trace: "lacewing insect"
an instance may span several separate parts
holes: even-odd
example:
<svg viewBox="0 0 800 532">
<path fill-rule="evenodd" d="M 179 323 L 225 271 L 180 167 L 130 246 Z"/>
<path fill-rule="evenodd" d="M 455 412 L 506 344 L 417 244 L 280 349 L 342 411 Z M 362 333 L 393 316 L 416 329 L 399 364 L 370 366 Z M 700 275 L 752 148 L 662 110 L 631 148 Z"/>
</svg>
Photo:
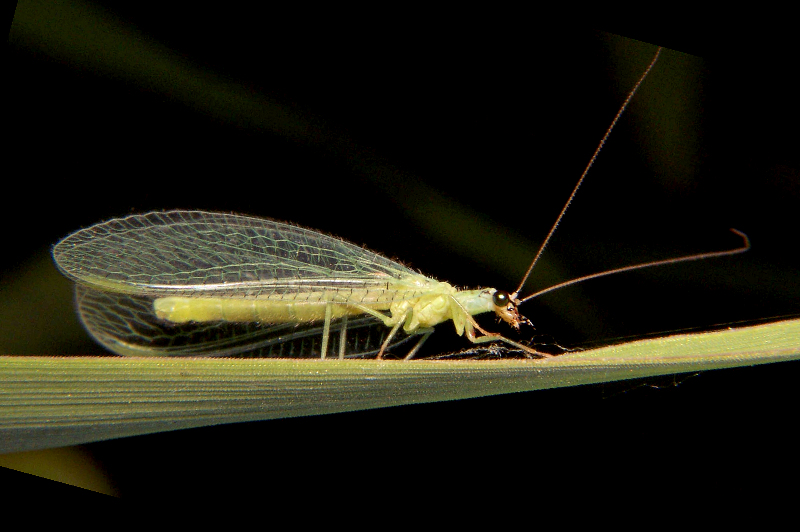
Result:
<svg viewBox="0 0 800 532">
<path fill-rule="evenodd" d="M 76 307 L 87 330 L 101 344 L 116 354 L 140 356 L 200 356 L 357 357 L 382 355 L 416 337 L 405 358 L 413 358 L 439 322 L 452 321 L 458 335 L 465 335 L 472 343 L 503 342 L 531 358 L 552 356 L 482 328 L 472 316 L 490 311 L 516 329 L 530 321 L 519 313 L 518 306 L 543 293 L 589 279 L 635 269 L 741 253 L 750 247 L 746 235 L 733 229 L 745 241 L 740 248 L 645 263 L 584 276 L 520 298 L 520 292 L 614 126 L 658 58 L 661 48 L 626 98 L 515 292 L 492 289 L 459 290 L 354 244 L 312 230 L 271 220 L 233 214 L 180 210 L 134 215 L 101 223 L 72 233 L 53 247 L 53 259 L 62 273 L 76 283 Z"/>
</svg>

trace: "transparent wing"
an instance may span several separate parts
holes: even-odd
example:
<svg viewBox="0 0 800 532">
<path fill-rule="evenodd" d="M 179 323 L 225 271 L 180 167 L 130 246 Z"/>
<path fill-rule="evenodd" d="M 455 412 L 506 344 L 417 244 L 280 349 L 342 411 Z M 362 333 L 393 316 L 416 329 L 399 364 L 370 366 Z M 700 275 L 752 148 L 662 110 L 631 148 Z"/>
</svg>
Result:
<svg viewBox="0 0 800 532">
<path fill-rule="evenodd" d="M 144 356 L 245 356 L 320 357 L 324 322 L 318 319 L 301 323 L 234 323 L 221 320 L 176 324 L 156 317 L 153 300 L 167 295 L 194 298 L 265 299 L 285 301 L 287 305 L 302 305 L 313 294 L 324 294 L 324 300 L 336 304 L 386 302 L 420 296 L 427 282 L 435 282 L 389 259 L 339 239 L 310 230 L 270 220 L 237 215 L 194 211 L 151 212 L 112 220 L 75 232 L 54 246 L 53 255 L 58 268 L 76 283 L 77 308 L 86 329 L 98 342 L 117 354 Z M 376 353 L 390 330 L 376 317 L 365 314 L 331 321 L 327 356 L 336 356 L 343 341 L 347 356 L 366 356 Z M 410 338 L 402 333 L 392 340 L 392 347 Z"/>
<path fill-rule="evenodd" d="M 290 298 L 299 292 L 327 290 L 343 292 L 362 289 L 388 288 L 387 282 L 424 277 L 400 264 L 348 242 L 310 230 L 271 220 L 230 214 L 195 211 L 170 211 L 134 215 L 98 224 L 76 232 L 62 240 L 52 249 L 55 262 L 65 275 L 78 283 L 101 290 L 139 295 L 183 295 L 198 297 L 260 297 L 281 298 L 284 293 Z M 413 291 L 401 291 L 400 298 L 418 297 Z"/>
<path fill-rule="evenodd" d="M 152 311 L 152 301 L 150 297 L 96 290 L 76 283 L 75 290 L 76 304 L 82 321 L 88 332 L 102 345 L 114 353 L 125 356 L 185 356 L 319 358 L 321 354 L 322 326 L 321 322 L 298 324 L 271 324 L 222 322 L 173 324 L 157 319 Z M 349 317 L 345 324 L 341 319 L 332 321 L 328 352 L 329 358 L 338 356 L 343 329 L 346 357 L 363 357 L 376 355 L 390 330 L 372 316 Z M 412 338 L 400 330 L 390 344 L 390 350 Z"/>
</svg>

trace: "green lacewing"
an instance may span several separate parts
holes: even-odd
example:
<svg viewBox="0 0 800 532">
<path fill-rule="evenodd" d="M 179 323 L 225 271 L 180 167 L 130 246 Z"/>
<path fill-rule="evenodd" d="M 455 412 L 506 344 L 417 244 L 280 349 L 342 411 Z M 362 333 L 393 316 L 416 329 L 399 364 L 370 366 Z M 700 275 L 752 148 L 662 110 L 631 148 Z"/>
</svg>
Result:
<svg viewBox="0 0 800 532">
<path fill-rule="evenodd" d="M 623 103 L 517 289 L 512 293 L 492 288 L 461 290 L 426 276 L 367 249 L 316 231 L 264 218 L 214 212 L 179 210 L 132 215 L 100 223 L 73 233 L 54 246 L 52 255 L 61 272 L 76 283 L 76 307 L 87 330 L 98 342 L 116 354 L 138 356 L 197 356 L 358 357 L 382 355 L 411 339 L 417 339 L 404 358 L 413 358 L 439 322 L 452 321 L 458 335 L 465 335 L 472 343 L 503 342 L 531 358 L 552 356 L 482 328 L 472 316 L 490 311 L 516 329 L 530 322 L 518 312 L 518 305 L 544 293 L 589 279 L 635 269 L 741 253 L 750 247 L 746 235 L 732 228 L 745 241 L 741 247 L 625 267 L 573 279 L 522 298 L 518 295 L 621 114 L 658 59 L 660 49 Z"/>
</svg>

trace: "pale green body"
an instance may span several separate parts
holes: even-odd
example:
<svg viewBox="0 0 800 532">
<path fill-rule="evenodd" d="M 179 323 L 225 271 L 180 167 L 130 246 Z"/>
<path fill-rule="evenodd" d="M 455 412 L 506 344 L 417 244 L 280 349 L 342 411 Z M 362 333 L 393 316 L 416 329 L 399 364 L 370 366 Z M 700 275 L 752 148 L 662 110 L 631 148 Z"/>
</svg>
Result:
<svg viewBox="0 0 800 532">
<path fill-rule="evenodd" d="M 398 263 L 350 243 L 303 228 L 269 220 L 236 215 L 195 211 L 171 211 L 136 215 L 99 224 L 70 235 L 55 246 L 53 252 L 58 268 L 77 283 L 77 300 L 81 317 L 88 331 L 112 351 L 125 355 L 222 356 L 246 353 L 250 347 L 272 345 L 309 336 L 311 332 L 321 336 L 320 357 L 327 356 L 330 336 L 337 333 L 340 358 L 348 355 L 348 339 L 357 326 L 364 330 L 375 322 L 391 329 L 377 352 L 379 357 L 397 340 L 400 327 L 408 335 L 421 335 L 421 339 L 408 355 L 412 357 L 437 324 L 452 320 L 457 333 L 479 343 L 496 337 L 476 337 L 474 315 L 499 310 L 493 301 L 494 289 L 460 291 L 449 284 L 430 279 Z"/>
<path fill-rule="evenodd" d="M 402 298 L 397 301 L 382 301 L 371 303 L 363 303 L 366 293 L 351 293 L 345 298 L 337 292 L 320 292 L 297 295 L 305 301 L 288 301 L 284 299 L 248 299 L 173 297 L 157 298 L 153 305 L 157 317 L 175 323 L 224 321 L 233 322 L 294 323 L 320 321 L 326 319 L 326 311 L 332 319 L 368 313 L 374 315 L 381 314 L 380 318 L 386 326 L 392 327 L 405 317 L 403 328 L 406 333 L 413 333 L 421 329 L 427 329 L 448 320 L 453 320 L 457 334 L 463 335 L 467 324 L 464 314 L 474 315 L 495 310 L 491 296 L 492 290 L 476 290 L 458 291 L 447 283 L 433 281 L 423 278 L 430 284 L 431 294 L 410 299 L 402 299 L 403 291 L 392 284 L 387 292 Z M 380 311 L 390 311 L 388 316 Z"/>
</svg>

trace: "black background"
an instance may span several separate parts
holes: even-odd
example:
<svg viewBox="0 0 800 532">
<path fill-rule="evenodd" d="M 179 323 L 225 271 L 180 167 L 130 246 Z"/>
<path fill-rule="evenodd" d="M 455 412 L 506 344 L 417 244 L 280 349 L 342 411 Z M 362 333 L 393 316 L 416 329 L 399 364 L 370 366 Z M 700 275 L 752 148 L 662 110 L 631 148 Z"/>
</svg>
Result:
<svg viewBox="0 0 800 532">
<path fill-rule="evenodd" d="M 239 10 L 206 12 L 139 1 L 134 8 L 105 7 L 106 13 L 138 38 L 172 51 L 183 64 L 289 111 L 292 123 L 309 125 L 294 135 L 227 113 L 200 76 L 195 106 L 146 78 L 99 71 L 90 63 L 55 55 L 27 36 L 11 40 L 8 62 L 12 91 L 5 193 L 3 283 L 17 299 L 4 305 L 10 354 L 103 354 L 81 330 L 70 310 L 69 288 L 47 261 L 48 247 L 73 230 L 115 216 L 156 209 L 193 208 L 239 212 L 284 220 L 341 236 L 458 286 L 514 289 L 624 97 L 655 51 L 654 46 L 594 31 L 497 26 L 490 29 L 465 20 L 436 27 L 347 29 L 337 26 L 291 24 L 274 14 Z M 627 274 L 556 292 L 527 304 L 523 311 L 536 325 L 535 340 L 579 347 L 686 329 L 700 330 L 798 314 L 798 285 L 794 254 L 798 182 L 796 82 L 787 70 L 788 49 L 780 43 L 726 43 L 725 47 L 672 36 L 631 35 L 702 58 L 667 51 L 624 116 L 554 238 L 527 291 L 602 269 L 738 245 L 728 227 L 747 232 L 754 248 L 744 255 Z M 501 484 L 513 474 L 495 471 L 498 463 L 514 463 L 514 475 L 535 475 L 542 461 L 582 465 L 588 474 L 614 476 L 607 461 L 586 458 L 606 453 L 624 467 L 649 454 L 651 468 L 670 467 L 703 453 L 713 461 L 730 459 L 746 443 L 769 447 L 788 438 L 785 417 L 794 411 L 796 363 L 616 384 L 566 389 L 317 417 L 215 427 L 89 444 L 124 494 L 231 490 L 255 477 L 286 490 L 312 480 L 330 489 L 339 482 L 387 485 L 396 477 L 456 478 L 492 471 Z M 426 348 L 428 354 L 457 350 L 468 344 L 443 323 Z M 31 272 L 41 272 L 53 286 L 27 298 L 19 283 L 31 281 Z M 488 329 L 509 332 L 490 318 L 482 320 Z M 496 243 L 510 241 L 519 247 L 509 253 Z"/>
</svg>

